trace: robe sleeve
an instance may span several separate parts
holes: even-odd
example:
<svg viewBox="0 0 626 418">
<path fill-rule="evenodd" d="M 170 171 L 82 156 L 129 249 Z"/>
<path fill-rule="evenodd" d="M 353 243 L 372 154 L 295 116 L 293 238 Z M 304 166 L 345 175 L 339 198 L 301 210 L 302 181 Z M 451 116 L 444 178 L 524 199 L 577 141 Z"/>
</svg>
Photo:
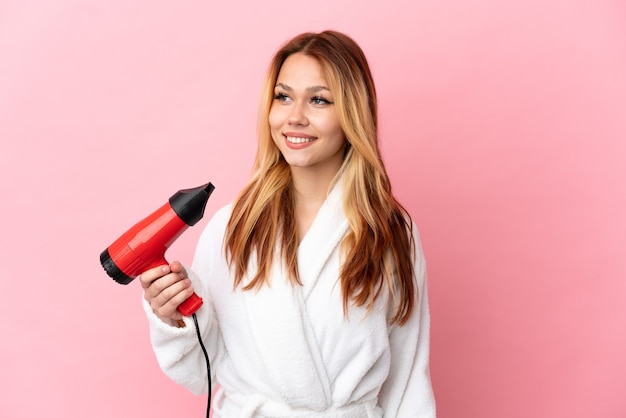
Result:
<svg viewBox="0 0 626 418">
<path fill-rule="evenodd" d="M 153 312 L 148 302 L 143 298 L 143 305 L 148 319 L 151 343 L 158 362 L 163 372 L 175 382 L 185 387 L 195 394 L 208 393 L 207 369 L 205 358 L 199 343 L 194 322 L 191 317 L 183 317 L 186 327 L 182 328 L 175 327 L 165 323 Z M 222 241 L 220 236 L 215 239 L 216 231 L 212 221 L 204 230 L 197 246 L 192 267 L 185 267 L 197 295 L 203 299 L 203 304 L 196 314 L 204 344 L 210 358 L 212 379 L 215 379 L 214 365 L 220 361 L 224 354 L 224 346 L 210 294 L 203 282 L 210 276 L 214 257 L 219 256 L 219 248 Z"/>
<path fill-rule="evenodd" d="M 385 418 L 436 418 L 436 406 L 430 378 L 429 366 L 430 320 L 425 262 L 417 231 L 414 225 L 416 256 L 414 263 L 415 277 L 417 284 L 417 297 L 413 312 L 407 323 L 401 326 L 396 324 L 391 327 L 389 337 L 391 360 L 389 375 L 383 386 L 379 395 L 379 403 L 383 410 Z"/>
</svg>

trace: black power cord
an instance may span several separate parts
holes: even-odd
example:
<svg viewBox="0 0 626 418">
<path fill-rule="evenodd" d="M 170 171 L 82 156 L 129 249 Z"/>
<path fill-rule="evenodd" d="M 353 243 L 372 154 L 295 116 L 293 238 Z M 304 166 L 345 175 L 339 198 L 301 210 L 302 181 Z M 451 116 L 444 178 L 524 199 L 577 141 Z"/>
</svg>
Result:
<svg viewBox="0 0 626 418">
<path fill-rule="evenodd" d="M 201 336 L 200 330 L 197 318 L 195 313 L 193 313 L 192 316 L 195 326 L 198 339 L 205 358 L 207 369 L 208 391 L 208 398 L 207 405 L 206 418 L 209 418 L 210 413 L 211 399 L 212 395 L 211 374 L 209 357 Z"/>
</svg>

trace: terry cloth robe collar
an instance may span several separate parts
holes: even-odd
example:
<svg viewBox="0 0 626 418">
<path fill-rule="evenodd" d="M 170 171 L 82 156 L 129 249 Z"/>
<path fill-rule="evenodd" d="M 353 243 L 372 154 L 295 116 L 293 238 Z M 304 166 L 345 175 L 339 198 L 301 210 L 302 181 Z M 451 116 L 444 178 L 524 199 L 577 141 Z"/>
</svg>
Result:
<svg viewBox="0 0 626 418">
<path fill-rule="evenodd" d="M 267 377 L 269 386 L 276 391 L 270 397 L 277 397 L 291 407 L 310 409 L 321 411 L 331 406 L 331 386 L 318 343 L 315 336 L 307 310 L 305 301 L 315 284 L 327 260 L 340 243 L 348 229 L 348 225 L 342 206 L 342 183 L 340 179 L 335 185 L 320 208 L 317 215 L 299 247 L 297 256 L 299 273 L 303 286 L 292 285 L 284 271 L 282 260 L 277 259 L 273 267 L 269 284 L 256 291 L 243 292 L 252 333 L 255 345 L 263 364 L 258 366 L 265 368 L 261 371 Z M 282 364 L 290 365 L 288 369 L 275 366 Z M 251 266 L 256 266 L 256 260 L 252 260 Z M 251 271 L 249 277 L 255 272 Z"/>
</svg>

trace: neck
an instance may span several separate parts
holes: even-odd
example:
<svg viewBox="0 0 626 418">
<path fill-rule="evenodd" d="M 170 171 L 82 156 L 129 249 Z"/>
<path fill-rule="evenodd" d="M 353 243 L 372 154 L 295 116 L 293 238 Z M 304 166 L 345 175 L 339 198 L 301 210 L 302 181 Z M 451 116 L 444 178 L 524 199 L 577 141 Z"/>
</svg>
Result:
<svg viewBox="0 0 626 418">
<path fill-rule="evenodd" d="M 317 202 L 321 204 L 327 197 L 331 183 L 339 170 L 319 172 L 314 170 L 307 170 L 296 167 L 292 167 L 291 171 L 294 190 L 294 196 L 296 205 L 303 205 L 307 206 Z"/>
<path fill-rule="evenodd" d="M 313 221 L 328 195 L 330 185 L 338 170 L 317 172 L 314 170 L 304 170 L 293 166 L 291 169 L 294 192 L 295 216 L 298 241 L 300 242 L 306 234 Z"/>
</svg>

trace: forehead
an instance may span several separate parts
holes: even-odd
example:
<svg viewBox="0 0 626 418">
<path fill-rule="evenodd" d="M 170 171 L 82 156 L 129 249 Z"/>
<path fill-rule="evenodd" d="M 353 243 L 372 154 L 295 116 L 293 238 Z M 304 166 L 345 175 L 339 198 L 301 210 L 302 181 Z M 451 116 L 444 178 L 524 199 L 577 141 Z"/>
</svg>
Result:
<svg viewBox="0 0 626 418">
<path fill-rule="evenodd" d="M 317 59 L 302 53 L 296 53 L 289 56 L 282 65 L 277 78 L 277 83 L 284 83 L 294 88 L 301 87 L 307 88 L 313 85 L 320 86 L 327 86 L 327 84 L 322 65 Z"/>
</svg>

